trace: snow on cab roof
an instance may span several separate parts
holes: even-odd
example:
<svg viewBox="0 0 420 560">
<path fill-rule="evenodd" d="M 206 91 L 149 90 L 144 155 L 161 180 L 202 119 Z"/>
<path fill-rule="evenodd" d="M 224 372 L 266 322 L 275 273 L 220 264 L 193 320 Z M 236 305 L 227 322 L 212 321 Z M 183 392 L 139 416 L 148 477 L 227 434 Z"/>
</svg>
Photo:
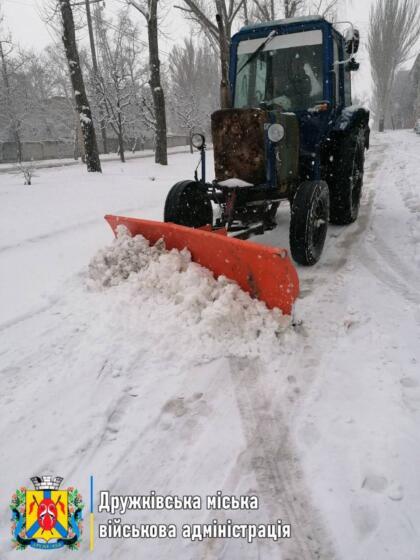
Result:
<svg viewBox="0 0 420 560">
<path fill-rule="evenodd" d="M 327 21 L 322 16 L 318 15 L 311 15 L 307 16 L 303 16 L 285 19 L 276 20 L 259 23 L 246 26 L 242 27 L 240 31 L 244 31 L 261 28 L 267 27 L 271 27 L 279 25 L 286 25 L 297 23 L 305 23 L 321 21 Z"/>
</svg>

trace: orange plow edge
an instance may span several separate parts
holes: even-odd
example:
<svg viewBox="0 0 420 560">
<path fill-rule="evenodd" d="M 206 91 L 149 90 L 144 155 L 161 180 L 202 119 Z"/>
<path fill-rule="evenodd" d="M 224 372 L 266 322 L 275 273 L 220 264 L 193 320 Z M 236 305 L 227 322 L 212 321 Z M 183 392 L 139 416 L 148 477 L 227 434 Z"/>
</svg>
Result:
<svg viewBox="0 0 420 560">
<path fill-rule="evenodd" d="M 297 273 L 285 249 L 273 248 L 247 241 L 228 237 L 223 230 L 208 231 L 209 228 L 195 229 L 170 223 L 152 221 L 120 216 L 107 215 L 105 217 L 115 234 L 118 226 L 123 225 L 129 230 L 132 236 L 141 235 L 147 239 L 151 245 L 155 244 L 158 240 L 163 239 L 168 250 L 174 249 L 181 250 L 185 248 L 191 253 L 192 260 L 212 271 L 215 277 L 224 276 L 234 281 L 253 298 L 257 298 L 266 303 L 268 308 L 279 308 L 285 315 L 290 315 L 295 301 L 299 293 L 299 281 Z"/>
</svg>

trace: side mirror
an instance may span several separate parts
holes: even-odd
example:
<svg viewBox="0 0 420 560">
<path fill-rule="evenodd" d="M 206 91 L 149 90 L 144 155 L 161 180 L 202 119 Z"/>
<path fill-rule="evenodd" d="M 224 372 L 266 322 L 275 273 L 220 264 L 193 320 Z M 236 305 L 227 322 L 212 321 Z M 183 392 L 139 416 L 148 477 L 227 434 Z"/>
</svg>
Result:
<svg viewBox="0 0 420 560">
<path fill-rule="evenodd" d="M 353 55 L 357 53 L 359 49 L 360 43 L 360 33 L 358 29 L 354 28 L 350 28 L 347 32 L 345 38 L 345 50 L 348 55 Z"/>
</svg>

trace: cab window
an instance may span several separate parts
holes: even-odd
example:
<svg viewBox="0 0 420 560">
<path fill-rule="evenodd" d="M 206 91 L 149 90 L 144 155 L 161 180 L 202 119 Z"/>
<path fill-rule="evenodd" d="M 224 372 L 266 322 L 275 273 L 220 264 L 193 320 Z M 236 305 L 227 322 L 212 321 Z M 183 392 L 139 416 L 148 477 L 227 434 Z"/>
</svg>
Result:
<svg viewBox="0 0 420 560">
<path fill-rule="evenodd" d="M 262 103 L 287 111 L 305 110 L 310 108 L 323 99 L 323 86 L 324 80 L 322 31 L 311 31 L 277 36 L 254 58 L 253 54 L 265 39 L 250 40 L 239 43 L 238 50 L 237 69 L 234 104 L 235 108 L 252 107 L 258 106 Z"/>
</svg>

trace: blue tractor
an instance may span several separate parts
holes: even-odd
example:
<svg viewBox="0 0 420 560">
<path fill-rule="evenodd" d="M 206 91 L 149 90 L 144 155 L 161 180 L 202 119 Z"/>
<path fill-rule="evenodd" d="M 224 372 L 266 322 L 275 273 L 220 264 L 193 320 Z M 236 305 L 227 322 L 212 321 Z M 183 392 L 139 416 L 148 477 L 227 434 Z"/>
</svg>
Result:
<svg viewBox="0 0 420 560">
<path fill-rule="evenodd" d="M 295 261 L 303 265 L 313 265 L 319 260 L 324 246 L 329 222 L 338 225 L 350 224 L 357 219 L 363 182 L 365 150 L 369 148 L 369 111 L 352 105 L 351 73 L 360 67 L 354 58 L 359 46 L 359 32 L 352 27 L 344 35 L 322 17 L 314 16 L 262 23 L 242 28 L 231 40 L 230 68 L 231 108 L 217 111 L 212 115 L 212 135 L 214 152 L 215 181 L 206 181 L 205 139 L 203 134 L 194 134 L 192 140 L 195 147 L 201 151 L 201 176 L 175 184 L 166 197 L 164 221 L 195 228 L 206 226 L 214 231 L 221 229 L 233 237 L 245 239 L 276 227 L 276 211 L 283 200 L 288 200 L 291 208 L 290 233 L 290 250 Z"/>
</svg>

